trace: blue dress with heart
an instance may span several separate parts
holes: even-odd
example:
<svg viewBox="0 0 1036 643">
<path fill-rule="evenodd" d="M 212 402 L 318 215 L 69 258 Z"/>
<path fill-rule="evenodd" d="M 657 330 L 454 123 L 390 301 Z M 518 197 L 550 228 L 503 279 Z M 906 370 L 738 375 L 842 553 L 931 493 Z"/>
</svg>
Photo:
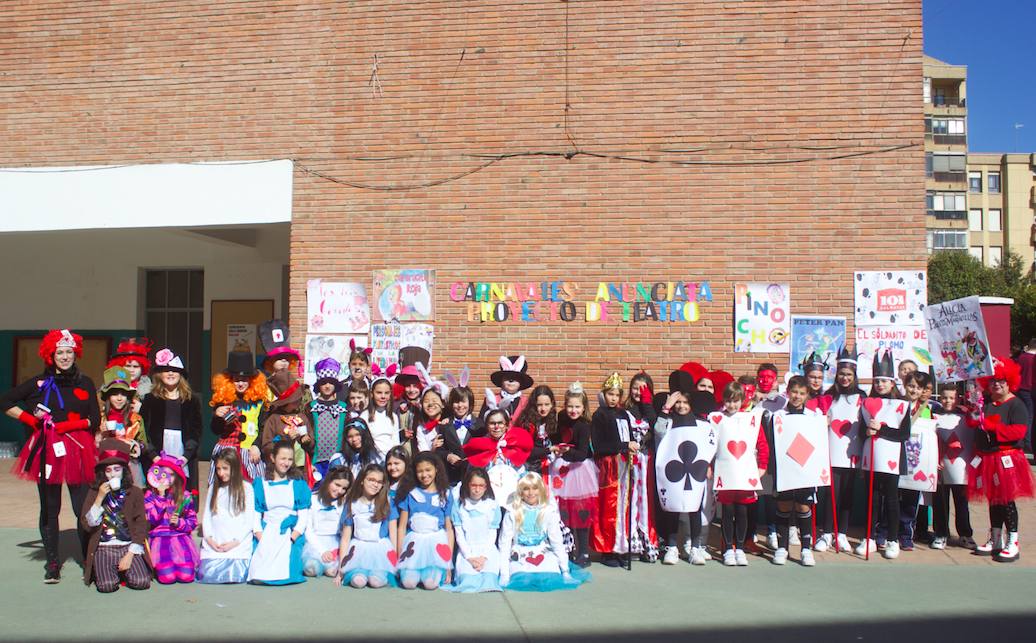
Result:
<svg viewBox="0 0 1036 643">
<path fill-rule="evenodd" d="M 396 586 L 397 555 L 390 539 L 390 522 L 398 520 L 399 515 L 395 504 L 389 503 L 390 508 L 388 517 L 380 522 L 375 521 L 375 509 L 374 504 L 359 498 L 342 512 L 341 526 L 352 528 L 350 540 L 346 546 L 346 552 L 342 563 L 343 587 L 349 586 L 354 576 L 363 576 L 369 579 L 378 579 L 389 585 Z"/>
<path fill-rule="evenodd" d="M 404 498 L 397 503 L 400 515 L 407 513 L 407 533 L 402 544 L 398 564 L 400 576 L 416 573 L 422 581 L 431 578 L 438 578 L 441 585 L 444 581 L 447 573 L 452 567 L 453 550 L 449 545 L 444 523 L 453 513 L 454 499 L 452 493 L 446 493 L 443 500 L 437 492 L 430 493 L 416 487 Z"/>
<path fill-rule="evenodd" d="M 507 559 L 501 570 L 501 583 L 507 591 L 548 591 L 573 589 L 590 579 L 589 573 L 570 563 L 563 541 L 560 516 L 556 507 L 552 504 L 529 505 L 523 502 L 516 510 L 508 511 L 503 520 L 500 539 L 500 551 Z"/>
</svg>

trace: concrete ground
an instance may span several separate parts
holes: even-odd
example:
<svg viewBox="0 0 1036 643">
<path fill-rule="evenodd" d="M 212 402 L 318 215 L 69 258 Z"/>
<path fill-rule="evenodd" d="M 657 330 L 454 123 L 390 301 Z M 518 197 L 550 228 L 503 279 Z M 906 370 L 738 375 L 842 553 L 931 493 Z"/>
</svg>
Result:
<svg viewBox="0 0 1036 643">
<path fill-rule="evenodd" d="M 68 558 L 60 585 L 42 584 L 42 556 L 36 524 L 38 507 L 34 488 L 9 476 L 10 460 L 0 461 L 0 594 L 0 640 L 97 639 L 101 637 L 160 640 L 228 636 L 241 640 L 362 638 L 370 641 L 431 639 L 470 640 L 679 640 L 689 637 L 720 636 L 721 640 L 854 641 L 909 637 L 910 641 L 1034 640 L 1036 627 L 1036 566 L 1031 555 L 1012 565 L 999 564 L 953 547 L 938 552 L 922 546 L 892 562 L 875 557 L 869 563 L 848 554 L 819 554 L 816 568 L 802 568 L 792 561 L 781 569 L 763 558 L 751 557 L 748 568 L 726 568 L 715 561 L 703 567 L 634 564 L 632 572 L 592 565 L 593 581 L 574 591 L 543 594 L 452 595 L 444 592 L 338 589 L 326 578 L 291 587 L 156 585 L 144 593 L 123 589 L 114 595 L 101 595 L 81 584 L 71 510 L 62 507 L 63 552 Z M 1036 533 L 1036 502 L 1021 506 L 1023 552 L 1026 533 Z M 985 507 L 972 505 L 976 539 L 986 531 Z M 130 615 L 148 615 L 137 621 Z"/>
</svg>

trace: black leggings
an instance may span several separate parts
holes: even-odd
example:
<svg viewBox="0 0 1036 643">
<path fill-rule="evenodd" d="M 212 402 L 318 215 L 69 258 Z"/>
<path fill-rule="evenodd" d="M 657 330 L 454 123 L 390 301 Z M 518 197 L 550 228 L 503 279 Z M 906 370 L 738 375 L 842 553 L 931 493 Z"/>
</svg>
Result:
<svg viewBox="0 0 1036 643">
<path fill-rule="evenodd" d="M 751 505 L 732 503 L 722 505 L 722 527 L 724 542 L 726 547 L 740 548 L 745 541 L 748 528 L 748 517 L 751 509 L 753 513 L 756 508 L 754 504 Z"/>
<path fill-rule="evenodd" d="M 995 529 L 1002 529 L 1005 525 L 1008 532 L 1018 532 L 1019 518 L 1016 503 L 1013 501 L 1006 504 L 989 506 L 990 526 Z"/>
<path fill-rule="evenodd" d="M 847 533 L 849 526 L 850 510 L 853 503 L 854 477 L 854 470 L 836 467 L 832 467 L 832 484 L 827 493 L 822 493 L 817 505 L 818 523 L 825 534 L 834 534 L 834 518 L 837 517 L 838 532 L 842 534 Z M 835 505 L 837 516 L 832 513 L 831 506 L 831 493 L 834 493 Z"/>
<path fill-rule="evenodd" d="M 933 508 L 934 532 L 937 537 L 949 537 L 949 507 L 951 493 L 953 499 L 956 531 L 959 537 L 973 537 L 973 531 L 971 527 L 966 485 L 949 485 L 939 484 L 937 488 L 934 499 Z"/>
<path fill-rule="evenodd" d="M 84 560 L 88 542 L 87 534 L 83 530 L 80 523 L 80 515 L 87 495 L 88 485 L 68 485 L 37 483 L 40 503 L 39 527 L 48 565 L 55 565 L 60 564 L 59 551 L 60 532 L 58 522 L 62 504 L 61 492 L 63 486 L 67 486 L 73 511 L 76 518 L 76 527 Z"/>
<path fill-rule="evenodd" d="M 898 542 L 900 525 L 900 507 L 898 491 L 899 475 L 884 473 L 874 473 L 873 504 L 873 525 L 876 531 L 879 526 L 883 525 L 887 528 L 886 537 L 889 542 Z"/>
</svg>

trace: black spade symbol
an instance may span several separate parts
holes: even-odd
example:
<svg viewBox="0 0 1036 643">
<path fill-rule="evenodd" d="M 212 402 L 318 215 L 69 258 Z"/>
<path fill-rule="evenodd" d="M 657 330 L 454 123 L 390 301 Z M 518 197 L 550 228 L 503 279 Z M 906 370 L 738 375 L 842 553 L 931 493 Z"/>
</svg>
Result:
<svg viewBox="0 0 1036 643">
<path fill-rule="evenodd" d="M 343 565 L 347 563 L 354 557 L 356 548 L 353 545 L 349 550 L 346 556 L 342 562 Z"/>
<path fill-rule="evenodd" d="M 691 478 L 700 482 L 705 480 L 709 462 L 705 460 L 696 460 L 698 449 L 695 443 L 691 441 L 684 441 L 678 447 L 677 451 L 678 459 L 672 460 L 666 464 L 665 473 L 668 480 L 674 483 L 684 480 L 684 490 L 690 490 L 692 486 Z"/>
<path fill-rule="evenodd" d="M 413 555 L 414 555 L 414 543 L 412 540 L 408 545 L 406 549 L 403 553 L 399 558 L 399 562 L 402 562 Z"/>
<path fill-rule="evenodd" d="M 897 282 L 899 284 L 904 284 L 905 282 L 904 278 L 900 277 Z"/>
<path fill-rule="evenodd" d="M 873 311 L 869 311 L 869 315 L 872 319 L 873 318 L 876 316 L 875 311 L 871 310 Z"/>
</svg>

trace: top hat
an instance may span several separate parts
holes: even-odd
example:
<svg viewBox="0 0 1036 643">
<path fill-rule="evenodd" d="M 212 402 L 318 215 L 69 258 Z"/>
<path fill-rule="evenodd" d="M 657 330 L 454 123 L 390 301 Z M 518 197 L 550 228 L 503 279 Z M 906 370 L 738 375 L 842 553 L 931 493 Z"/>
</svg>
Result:
<svg viewBox="0 0 1036 643">
<path fill-rule="evenodd" d="M 259 337 L 265 353 L 264 363 L 272 358 L 291 358 L 300 359 L 299 353 L 291 347 L 289 330 L 286 324 L 280 319 L 274 319 L 261 323 L 258 329 Z"/>
<path fill-rule="evenodd" d="M 95 466 L 95 470 L 101 470 L 105 467 L 112 464 L 119 464 L 127 467 L 130 460 L 130 445 L 122 440 L 114 438 L 106 438 L 101 440 L 98 446 L 98 461 Z"/>
<path fill-rule="evenodd" d="M 103 374 L 104 382 L 100 389 L 100 394 L 105 395 L 112 391 L 120 390 L 131 396 L 137 393 L 130 382 L 131 378 L 123 366 L 114 366 L 105 370 Z"/>
<path fill-rule="evenodd" d="M 421 378 L 417 363 L 423 364 L 425 367 L 429 366 L 431 357 L 429 351 L 421 347 L 415 346 L 408 346 L 400 349 L 398 354 L 400 371 L 396 376 L 395 383 L 404 386 L 411 384 L 415 384 L 421 387 Z"/>
<path fill-rule="evenodd" d="M 326 383 L 334 383 L 336 392 L 341 390 L 342 384 L 340 378 L 341 364 L 335 359 L 329 357 L 318 361 L 315 365 L 315 372 L 316 376 L 315 389 L 318 390 Z"/>
<path fill-rule="evenodd" d="M 228 354 L 226 373 L 232 376 L 253 377 L 257 372 L 257 370 L 252 352 L 245 350 L 232 350 Z"/>
<path fill-rule="evenodd" d="M 500 369 L 490 374 L 490 378 L 493 384 L 502 389 L 504 379 L 510 379 L 517 380 L 520 384 L 519 390 L 523 390 L 529 388 L 533 385 L 534 381 L 527 373 L 527 364 L 525 356 L 502 356 L 499 361 Z"/>
</svg>

